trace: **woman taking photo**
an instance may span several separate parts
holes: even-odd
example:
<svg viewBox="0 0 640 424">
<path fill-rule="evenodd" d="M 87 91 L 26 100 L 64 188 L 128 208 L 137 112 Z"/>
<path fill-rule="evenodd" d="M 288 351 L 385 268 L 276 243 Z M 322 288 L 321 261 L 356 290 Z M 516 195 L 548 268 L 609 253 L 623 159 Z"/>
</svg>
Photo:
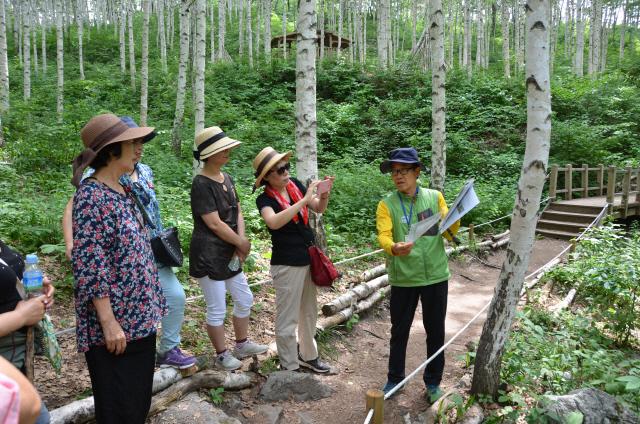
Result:
<svg viewBox="0 0 640 424">
<path fill-rule="evenodd" d="M 72 263 L 75 282 L 76 329 L 78 352 L 84 352 L 89 371 L 95 403 L 96 421 L 100 423 L 144 423 L 150 405 L 156 349 L 155 345 L 156 327 L 167 309 L 142 215 L 131 196 L 120 183 L 120 177 L 126 173 L 132 173 L 138 159 L 137 150 L 145 138 L 154 131 L 152 127 L 131 128 L 113 114 L 104 114 L 93 117 L 80 132 L 85 149 L 74 161 L 72 182 L 78 187 L 84 168 L 91 166 L 96 172 L 82 181 L 73 199 L 73 238 Z"/>
<path fill-rule="evenodd" d="M 301 366 L 318 373 L 330 372 L 330 367 L 319 359 L 317 347 L 314 339 L 317 315 L 316 287 L 311 279 L 308 245 L 314 241 L 314 236 L 308 224 L 309 214 L 308 207 L 319 214 L 326 210 L 329 198 L 329 191 L 318 196 L 313 193 L 320 181 L 313 181 L 307 188 L 298 180 L 289 175 L 291 152 L 279 153 L 271 147 L 266 147 L 256 157 L 253 162 L 256 180 L 254 189 L 261 186 L 266 187 L 256 200 L 257 207 L 268 228 L 272 239 L 271 274 L 276 292 L 276 321 L 275 325 L 276 341 L 281 368 L 287 370 L 297 370 Z"/>
<path fill-rule="evenodd" d="M 252 246 L 245 236 L 245 226 L 239 200 L 232 178 L 220 169 L 229 161 L 231 149 L 238 146 L 240 142 L 230 138 L 218 127 L 209 127 L 198 133 L 195 140 L 196 149 L 193 157 L 205 163 L 201 173 L 193 179 L 191 191 L 191 204 L 194 226 L 190 248 L 190 275 L 197 279 L 203 291 L 207 307 L 206 321 L 208 335 L 217 354 L 215 365 L 223 370 L 235 370 L 242 366 L 240 359 L 267 352 L 268 346 L 254 343 L 248 339 L 248 325 L 253 296 L 241 267 Z M 228 290 L 234 302 L 233 317 L 233 324 L 236 342 L 233 354 L 226 348 L 224 322 L 226 311 L 226 294 Z"/>
</svg>

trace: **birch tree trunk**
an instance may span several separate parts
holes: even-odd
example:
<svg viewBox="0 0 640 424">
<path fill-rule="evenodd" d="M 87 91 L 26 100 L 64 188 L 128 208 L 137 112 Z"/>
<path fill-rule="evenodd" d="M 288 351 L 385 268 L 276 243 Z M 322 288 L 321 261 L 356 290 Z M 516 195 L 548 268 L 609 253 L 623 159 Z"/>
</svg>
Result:
<svg viewBox="0 0 640 424">
<path fill-rule="evenodd" d="M 123 76 L 126 72 L 126 52 L 125 29 L 127 17 L 126 9 L 123 7 L 120 13 L 119 41 L 120 63 L 120 69 Z"/>
<path fill-rule="evenodd" d="M 43 3 L 44 10 L 42 22 L 41 43 L 41 52 L 42 70 L 43 74 L 47 74 L 47 62 L 46 35 L 48 28 L 48 23 L 50 9 L 48 0 Z M 6 36 L 6 30 L 5 32 L 5 38 Z M 6 40 L 5 45 L 6 47 Z"/>
<path fill-rule="evenodd" d="M 32 47 L 33 67 L 36 78 L 38 77 L 39 70 L 38 65 L 38 52 L 37 33 L 36 29 L 37 23 L 37 18 L 33 18 L 31 26 L 32 30 Z"/>
<path fill-rule="evenodd" d="M 464 9 L 464 26 L 463 61 L 463 66 L 467 71 L 468 76 L 472 75 L 471 48 L 471 40 L 472 36 L 471 31 L 471 21 L 470 0 L 465 0 Z"/>
<path fill-rule="evenodd" d="M 410 0 L 412 1 L 411 6 L 411 10 L 412 28 L 411 26 L 412 34 L 412 51 L 414 51 L 416 47 L 417 39 L 416 40 L 417 35 L 416 30 L 417 32 L 417 0 Z"/>
<path fill-rule="evenodd" d="M 495 397 L 498 391 L 501 359 L 513 320 L 523 284 L 531 250 L 534 240 L 535 230 L 548 160 L 551 123 L 551 108 L 549 66 L 549 0 L 528 0 L 526 6 L 526 21 L 527 35 L 526 50 L 527 134 L 525 154 L 511 223 L 510 238 L 506 256 L 483 329 L 477 352 L 471 392 L 475 394 L 487 394 Z"/>
<path fill-rule="evenodd" d="M 244 25 L 246 18 L 246 4 L 245 0 L 239 0 L 240 4 L 240 15 L 238 25 L 238 35 L 239 39 L 238 44 L 238 55 L 241 59 L 244 53 L 245 33 Z"/>
<path fill-rule="evenodd" d="M 338 7 L 338 39 L 337 50 L 336 52 L 338 57 L 342 56 L 341 55 L 342 43 L 341 43 L 343 36 L 343 13 L 344 5 L 343 0 L 339 0 Z"/>
<path fill-rule="evenodd" d="M 215 44 L 215 15 L 214 11 L 215 11 L 214 3 L 211 1 L 210 14 L 210 61 L 211 63 L 215 62 L 216 55 Z M 240 53 L 242 49 L 242 43 L 240 40 Z M 241 25 L 240 27 L 240 34 L 242 34 Z"/>
<path fill-rule="evenodd" d="M 484 38 L 484 12 L 483 8 L 480 4 L 477 9 L 476 49 L 476 63 L 479 68 L 484 68 L 484 49 L 485 45 Z"/>
<path fill-rule="evenodd" d="M 431 43 L 432 63 L 432 150 L 431 187 L 439 191 L 444 192 L 444 187 L 446 172 L 446 101 L 445 97 L 446 91 L 445 87 L 446 75 L 444 44 L 444 17 L 442 9 L 442 0 L 431 0 L 431 19 L 429 30 Z"/>
<path fill-rule="evenodd" d="M 14 35 L 14 40 L 19 59 L 20 66 L 23 66 L 23 31 L 22 27 L 23 23 L 23 18 L 22 9 L 23 7 L 22 2 L 14 2 L 14 25 L 13 29 Z"/>
<path fill-rule="evenodd" d="M 172 146 L 175 156 L 180 158 L 181 150 L 181 132 L 184 116 L 184 105 L 186 92 L 187 70 L 189 55 L 190 23 L 190 8 L 191 0 L 181 0 L 179 28 L 180 39 L 179 54 L 178 81 L 176 99 L 176 107 L 172 131 Z"/>
<path fill-rule="evenodd" d="M 578 77 L 582 77 L 584 74 L 584 67 L 583 63 L 584 53 L 584 23 L 582 19 L 582 10 L 583 0 L 576 0 L 576 48 L 574 64 L 574 69 L 575 73 Z"/>
<path fill-rule="evenodd" d="M 317 160 L 317 142 L 316 133 L 317 129 L 316 110 L 316 43 L 317 37 L 316 0 L 300 0 L 297 24 L 296 63 L 296 127 L 295 131 L 296 139 L 296 165 L 297 177 L 306 184 L 311 180 L 317 179 L 318 175 Z M 310 217 L 309 224 L 314 231 L 318 245 L 322 248 L 327 246 L 322 228 L 321 215 L 310 211 Z"/>
<path fill-rule="evenodd" d="M 135 93 L 136 89 L 136 76 L 135 53 L 135 47 L 133 29 L 133 7 L 130 7 L 128 11 L 128 27 L 129 49 L 130 81 L 132 89 Z"/>
<path fill-rule="evenodd" d="M 509 24 L 510 20 L 509 13 L 509 7 L 508 0 L 501 0 L 501 19 L 502 41 L 503 72 L 505 78 L 510 78 L 510 48 L 509 43 L 510 39 L 509 32 Z"/>
<path fill-rule="evenodd" d="M 158 29 L 160 40 L 160 47 L 161 65 L 163 73 L 168 73 L 167 59 L 166 36 L 165 15 L 165 11 L 164 0 L 158 0 Z"/>
<path fill-rule="evenodd" d="M 63 22 L 63 13 L 62 0 L 55 0 L 56 2 L 55 14 L 56 20 L 57 68 L 57 108 L 58 122 L 62 122 L 64 109 L 64 43 L 63 39 L 64 35 Z"/>
<path fill-rule="evenodd" d="M 270 63 L 271 59 L 271 17 L 272 5 L 271 0 L 264 0 L 264 55 L 266 63 Z"/>
<path fill-rule="evenodd" d="M 206 4 L 205 0 L 197 0 L 195 4 L 196 18 L 195 48 L 196 59 L 194 92 L 195 90 L 195 118 L 194 127 L 196 133 L 204 129 L 205 106 L 204 101 L 205 66 L 206 46 Z M 195 161 L 197 167 L 200 161 Z"/>
<path fill-rule="evenodd" d="M 246 0 L 246 20 L 247 42 L 247 50 L 250 68 L 253 68 L 254 64 L 253 57 L 253 47 L 252 42 L 253 44 L 252 21 L 252 7 L 251 0 Z"/>
<path fill-rule="evenodd" d="M 80 80 L 85 80 L 84 68 L 83 51 L 83 31 L 84 9 L 84 0 L 77 0 L 77 24 L 78 46 L 78 58 L 79 64 Z"/>
<path fill-rule="evenodd" d="M 262 20 L 263 12 L 262 14 L 263 4 L 262 0 L 257 0 L 256 4 L 257 8 L 256 13 L 257 20 L 255 30 L 255 39 L 254 43 L 255 53 L 255 59 L 259 61 L 260 53 L 260 46 L 261 36 Z"/>
<path fill-rule="evenodd" d="M 592 13 L 593 19 L 590 30 L 591 34 L 590 51 L 590 55 L 591 59 L 588 68 L 589 75 L 594 79 L 599 70 L 600 63 L 601 37 L 601 28 L 602 22 L 601 13 L 602 11 L 601 0 L 593 0 L 592 5 L 593 10 Z"/>
<path fill-rule="evenodd" d="M 31 71 L 30 48 L 31 50 L 30 41 L 30 26 L 31 6 L 29 2 L 23 3 L 22 26 L 23 48 L 22 52 L 23 54 L 23 96 L 24 100 L 29 100 L 31 96 Z"/>
<path fill-rule="evenodd" d="M 319 9 L 318 22 L 320 32 L 319 47 L 320 58 L 319 65 L 321 66 L 323 60 L 325 55 L 325 0 L 320 0 L 320 5 Z M 283 29 L 286 23 L 286 9 L 288 1 L 284 2 L 285 11 L 283 14 Z M 283 42 L 283 56 L 286 61 L 286 42 Z M 287 37 L 286 36 L 286 30 L 283 30 L 283 36 Z"/>
<path fill-rule="evenodd" d="M 390 4 L 389 0 L 379 0 L 378 17 L 378 24 L 377 45 L 379 66 L 381 69 L 385 69 L 391 64 L 389 59 L 390 53 L 389 49 L 390 43 L 390 21 Z"/>
<path fill-rule="evenodd" d="M 9 77 L 8 64 L 7 45 L 6 16 L 5 4 L 4 0 L 0 0 L 0 118 L 10 108 L 9 85 Z M 0 121 L 0 132 L 2 127 Z M 2 136 L 2 141 L 5 139 Z"/>
<path fill-rule="evenodd" d="M 623 62 L 624 57 L 626 30 L 628 14 L 628 0 L 625 1 L 623 8 L 623 18 L 620 30 L 619 53 L 619 64 Z"/>
<path fill-rule="evenodd" d="M 147 126 L 148 100 L 148 80 L 149 46 L 148 48 L 149 40 L 150 3 L 150 0 L 142 0 L 143 16 L 142 41 L 141 74 L 141 91 L 140 114 L 140 126 Z"/>
</svg>

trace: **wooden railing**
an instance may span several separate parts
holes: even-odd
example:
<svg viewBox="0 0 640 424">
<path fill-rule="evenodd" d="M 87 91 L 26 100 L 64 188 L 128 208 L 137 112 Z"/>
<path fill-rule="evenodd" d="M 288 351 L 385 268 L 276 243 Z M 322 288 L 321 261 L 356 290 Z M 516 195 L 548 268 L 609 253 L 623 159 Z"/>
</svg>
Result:
<svg viewBox="0 0 640 424">
<path fill-rule="evenodd" d="M 575 198 L 585 198 L 606 195 L 608 204 L 613 205 L 617 194 L 621 196 L 621 215 L 626 218 L 628 209 L 630 203 L 636 203 L 640 201 L 639 195 L 640 187 L 640 167 L 636 168 L 629 166 L 622 168 L 617 168 L 613 166 L 605 166 L 600 164 L 595 167 L 590 167 L 585 163 L 579 168 L 569 164 L 564 167 L 552 164 L 549 176 L 549 196 L 552 201 L 558 200 L 561 194 L 563 200 L 571 200 Z M 635 201 L 631 199 L 635 193 Z"/>
</svg>

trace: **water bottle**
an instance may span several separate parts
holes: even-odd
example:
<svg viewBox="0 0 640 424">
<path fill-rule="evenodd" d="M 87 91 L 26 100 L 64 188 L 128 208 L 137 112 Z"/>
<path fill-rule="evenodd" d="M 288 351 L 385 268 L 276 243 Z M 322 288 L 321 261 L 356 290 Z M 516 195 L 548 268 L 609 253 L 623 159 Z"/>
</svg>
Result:
<svg viewBox="0 0 640 424">
<path fill-rule="evenodd" d="M 26 258 L 26 266 L 23 275 L 23 285 L 28 298 L 36 297 L 42 295 L 43 279 L 43 273 L 38 264 L 38 258 L 36 254 L 28 254 Z"/>
<path fill-rule="evenodd" d="M 236 271 L 240 269 L 240 264 L 241 266 L 240 260 L 238 256 L 234 254 L 231 260 L 228 265 L 228 268 L 232 271 Z"/>
</svg>

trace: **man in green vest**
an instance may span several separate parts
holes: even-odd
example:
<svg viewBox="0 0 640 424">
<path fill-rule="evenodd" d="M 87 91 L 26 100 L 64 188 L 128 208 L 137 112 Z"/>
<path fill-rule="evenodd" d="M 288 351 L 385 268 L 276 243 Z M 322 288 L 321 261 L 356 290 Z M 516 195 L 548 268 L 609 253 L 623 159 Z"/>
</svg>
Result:
<svg viewBox="0 0 640 424">
<path fill-rule="evenodd" d="M 405 377 L 406 350 L 411 327 L 418 301 L 422 303 L 423 323 L 427 336 L 426 341 L 428 358 L 438 351 L 444 344 L 449 272 L 448 262 L 443 239 L 437 225 L 414 241 L 405 241 L 411 226 L 437 213 L 443 217 L 449 212 L 444 197 L 439 191 L 420 187 L 418 181 L 421 171 L 426 171 L 415 148 L 399 148 L 389 152 L 389 159 L 381 163 L 380 168 L 382 173 L 390 173 L 396 189 L 378 204 L 376 219 L 379 243 L 386 253 L 386 264 L 391 290 L 390 300 L 391 328 L 390 349 L 387 382 L 383 388 L 385 394 L 394 389 Z M 440 387 L 445 360 L 443 351 L 426 366 L 423 376 L 429 402 L 434 403 L 442 394 Z M 459 220 L 445 233 L 447 238 L 455 236 L 460 224 Z"/>
</svg>

